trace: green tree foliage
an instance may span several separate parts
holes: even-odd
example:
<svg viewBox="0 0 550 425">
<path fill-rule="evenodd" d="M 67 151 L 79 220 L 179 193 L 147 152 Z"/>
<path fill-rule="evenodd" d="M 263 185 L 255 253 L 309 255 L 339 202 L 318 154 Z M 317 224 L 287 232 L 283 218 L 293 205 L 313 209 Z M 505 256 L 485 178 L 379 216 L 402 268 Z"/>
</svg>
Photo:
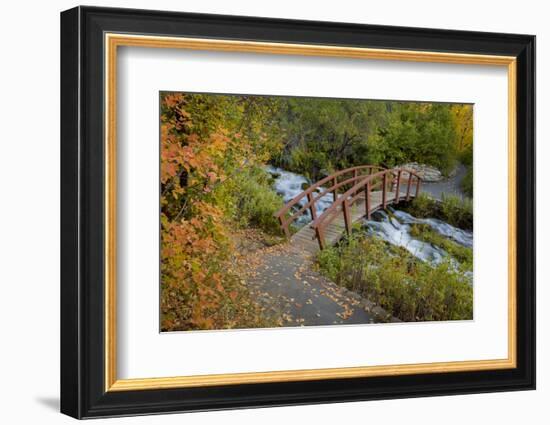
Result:
<svg viewBox="0 0 550 425">
<path fill-rule="evenodd" d="M 380 123 L 386 120 L 386 105 L 382 102 L 376 102 L 357 100 L 319 99 L 307 98 L 290 98 L 278 100 L 282 103 L 279 125 L 285 129 L 284 149 L 279 157 L 272 158 L 276 163 L 284 168 L 301 172 L 309 176 L 312 180 L 316 180 L 324 174 L 356 164 L 369 163 L 376 159 L 370 157 L 370 140 L 376 133 Z"/>
<path fill-rule="evenodd" d="M 458 160 L 458 143 L 469 136 L 457 134 L 460 128 L 456 121 L 462 120 L 466 113 L 458 114 L 453 110 L 453 106 L 447 104 L 328 99 L 300 98 L 278 99 L 279 124 L 284 130 L 284 148 L 280 155 L 272 157 L 272 161 L 284 168 L 305 174 L 315 180 L 332 171 L 356 165 L 375 164 L 390 167 L 413 161 L 435 166 L 445 173 L 450 172 Z"/>
<path fill-rule="evenodd" d="M 379 148 L 380 162 L 388 167 L 396 166 L 408 162 L 413 161 L 434 166 L 438 168 L 445 174 L 449 173 L 456 164 L 457 156 L 455 141 L 455 129 L 452 114 L 449 105 L 440 104 L 396 103 L 392 110 L 387 126 L 379 128 L 377 142 Z"/>
</svg>

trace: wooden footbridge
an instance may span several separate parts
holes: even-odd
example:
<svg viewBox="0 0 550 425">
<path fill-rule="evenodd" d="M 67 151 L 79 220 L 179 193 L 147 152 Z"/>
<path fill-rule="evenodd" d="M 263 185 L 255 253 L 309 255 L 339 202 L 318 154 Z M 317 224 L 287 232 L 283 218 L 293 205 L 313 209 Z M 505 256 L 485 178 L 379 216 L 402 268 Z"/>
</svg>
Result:
<svg viewBox="0 0 550 425">
<path fill-rule="evenodd" d="M 386 169 L 382 167 L 370 165 L 364 165 L 338 171 L 315 183 L 288 202 L 275 215 L 279 220 L 281 227 L 293 246 L 312 253 L 331 245 L 338 241 L 344 232 L 351 233 L 352 224 L 365 217 L 370 218 L 372 213 L 391 204 L 396 204 L 403 200 L 409 200 L 419 194 L 422 179 L 414 171 L 403 168 Z M 291 236 L 290 225 L 309 211 L 313 221 L 303 227 Z M 333 202 L 330 207 L 320 212 L 317 205 L 322 198 L 332 194 Z"/>
</svg>

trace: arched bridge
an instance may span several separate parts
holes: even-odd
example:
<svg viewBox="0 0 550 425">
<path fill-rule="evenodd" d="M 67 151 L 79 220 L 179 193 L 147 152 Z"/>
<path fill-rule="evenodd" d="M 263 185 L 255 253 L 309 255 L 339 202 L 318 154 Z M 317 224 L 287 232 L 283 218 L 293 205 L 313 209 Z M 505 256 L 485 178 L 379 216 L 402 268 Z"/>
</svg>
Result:
<svg viewBox="0 0 550 425">
<path fill-rule="evenodd" d="M 396 204 L 402 200 L 409 200 L 419 194 L 422 180 L 414 171 L 403 168 L 386 169 L 382 167 L 370 165 L 363 165 L 350 168 L 336 172 L 315 183 L 289 201 L 275 215 L 278 219 L 285 234 L 290 240 L 291 244 L 310 252 L 314 252 L 336 242 L 344 232 L 351 233 L 352 224 L 365 217 L 370 218 L 372 213 L 391 204 Z M 291 236 L 290 225 L 309 211 L 313 221 L 299 230 Z M 332 195 L 333 201 L 331 205 L 322 212 L 319 207 L 321 200 L 328 195 Z"/>
</svg>

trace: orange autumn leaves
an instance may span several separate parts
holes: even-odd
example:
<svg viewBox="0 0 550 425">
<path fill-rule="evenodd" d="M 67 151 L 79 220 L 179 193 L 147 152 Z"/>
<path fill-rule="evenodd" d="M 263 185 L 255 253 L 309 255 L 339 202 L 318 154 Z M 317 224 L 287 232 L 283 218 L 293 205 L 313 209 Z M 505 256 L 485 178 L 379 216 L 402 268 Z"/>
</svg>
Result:
<svg viewBox="0 0 550 425">
<path fill-rule="evenodd" d="M 161 124 L 161 185 L 170 185 L 170 190 L 176 197 L 183 194 L 187 189 L 182 186 L 179 178 L 184 174 L 192 176 L 191 187 L 202 185 L 202 190 L 208 192 L 212 189 L 209 186 L 223 179 L 220 168 L 218 164 L 224 156 L 228 142 L 228 137 L 220 133 L 209 134 L 204 138 L 193 132 L 193 124 L 189 115 L 181 106 L 177 106 L 169 117 L 163 114 Z M 165 100 L 166 104 L 174 104 L 178 98 L 183 104 L 184 95 L 167 96 L 169 102 Z"/>
<path fill-rule="evenodd" d="M 257 312 L 247 297 L 247 292 L 235 274 L 228 272 L 229 255 L 231 248 L 229 236 L 227 232 L 223 208 L 216 196 L 216 189 L 227 180 L 226 169 L 243 164 L 250 149 L 238 133 L 233 132 L 231 138 L 222 114 L 214 107 L 208 109 L 200 95 L 190 96 L 176 93 L 161 95 L 161 168 L 160 172 L 161 192 L 161 306 L 163 330 L 214 329 L 233 327 L 243 321 L 256 320 Z"/>
</svg>

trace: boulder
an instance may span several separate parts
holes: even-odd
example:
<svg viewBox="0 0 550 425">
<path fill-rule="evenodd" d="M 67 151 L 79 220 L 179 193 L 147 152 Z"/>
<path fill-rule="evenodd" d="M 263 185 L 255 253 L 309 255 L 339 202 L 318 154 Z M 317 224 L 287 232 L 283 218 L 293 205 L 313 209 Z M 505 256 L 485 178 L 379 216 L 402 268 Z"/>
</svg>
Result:
<svg viewBox="0 0 550 425">
<path fill-rule="evenodd" d="M 416 162 L 411 162 L 413 163 L 408 163 L 401 166 L 402 168 L 409 169 L 413 171 L 419 175 L 425 182 L 439 182 L 444 178 L 441 172 L 435 167 L 423 164 L 420 164 Z"/>
</svg>

